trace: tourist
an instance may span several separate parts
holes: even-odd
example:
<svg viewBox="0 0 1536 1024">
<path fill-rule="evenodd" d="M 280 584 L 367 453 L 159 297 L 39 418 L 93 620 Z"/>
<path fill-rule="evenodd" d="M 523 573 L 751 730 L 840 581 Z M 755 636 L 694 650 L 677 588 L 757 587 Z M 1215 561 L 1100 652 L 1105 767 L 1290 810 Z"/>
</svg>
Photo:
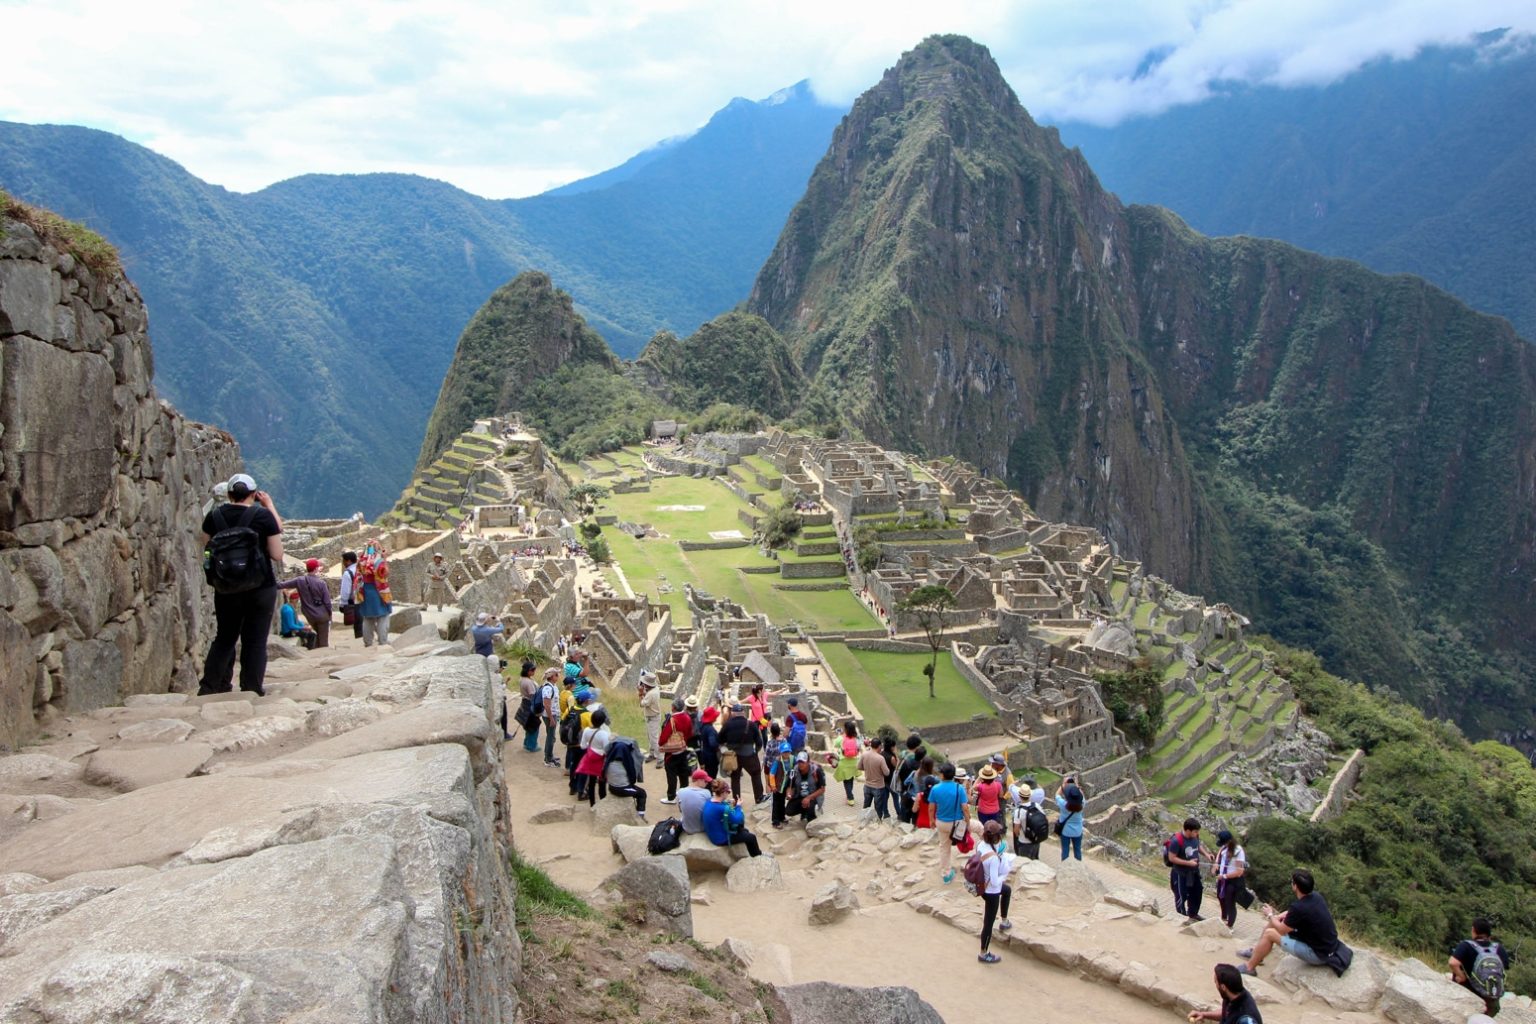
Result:
<svg viewBox="0 0 1536 1024">
<path fill-rule="evenodd" d="M 388 580 L 389 570 L 386 549 L 376 543 L 370 543 L 363 557 L 359 559 L 358 572 L 362 595 L 359 611 L 363 625 L 363 638 L 365 647 L 371 647 L 376 642 L 382 646 L 389 646 L 389 618 L 392 612 L 392 597 Z"/>
<path fill-rule="evenodd" d="M 768 787 L 772 796 L 771 823 L 775 829 L 782 829 L 785 823 L 788 797 L 791 791 L 791 777 L 795 770 L 795 755 L 787 742 L 780 742 L 775 748 L 776 754 L 768 769 Z"/>
<path fill-rule="evenodd" d="M 859 772 L 861 748 L 854 721 L 850 719 L 843 723 L 843 735 L 839 742 L 837 763 L 832 777 L 843 784 L 847 804 L 852 807 L 855 803 L 853 783 Z"/>
<path fill-rule="evenodd" d="M 344 624 L 352 624 L 354 639 L 362 639 L 362 622 L 358 607 L 361 597 L 361 590 L 357 576 L 358 553 L 349 550 L 344 552 L 342 558 L 343 568 L 341 576 L 338 600 L 342 609 Z"/>
<path fill-rule="evenodd" d="M 660 694 L 655 673 L 644 669 L 640 674 L 639 682 L 637 688 L 639 707 L 646 724 L 648 747 L 645 757 L 646 762 L 656 760 L 659 756 L 659 739 L 662 716 L 660 701 Z"/>
<path fill-rule="evenodd" d="M 1008 917 L 1011 898 L 1011 886 L 1006 882 L 1010 867 L 1001 846 L 1005 831 L 1003 823 L 996 819 L 987 821 L 983 829 L 980 853 L 984 876 L 979 891 L 984 903 L 979 960 L 984 963 L 997 963 L 1001 958 L 989 950 L 994 924 L 1007 931 L 1013 928 Z"/>
<path fill-rule="evenodd" d="M 329 633 L 333 614 L 332 601 L 327 583 L 319 574 L 322 564 L 320 560 L 312 558 L 306 561 L 306 575 L 278 582 L 279 589 L 296 589 L 300 604 L 300 612 L 316 635 L 312 648 L 327 648 L 329 644 Z"/>
<path fill-rule="evenodd" d="M 1240 969 L 1229 964 L 1217 964 L 1214 970 L 1214 978 L 1221 1005 L 1219 1009 L 1208 1011 L 1191 1011 L 1186 1018 L 1192 1024 L 1202 1021 L 1217 1021 L 1221 1024 L 1262 1024 L 1262 1018 L 1252 994 L 1246 991 Z"/>
<path fill-rule="evenodd" d="M 701 767 L 713 778 L 720 776 L 720 739 L 718 730 L 715 724 L 719 716 L 719 709 L 712 705 L 702 710 L 697 726 L 698 749 L 698 757 Z"/>
<path fill-rule="evenodd" d="M 702 819 L 705 832 L 714 845 L 725 847 L 737 844 L 745 845 L 749 857 L 761 856 L 761 849 L 756 836 L 744 827 L 744 813 L 729 793 L 729 784 L 723 779 L 717 779 L 711 786 L 712 799 L 702 808 Z"/>
<path fill-rule="evenodd" d="M 557 685 L 559 673 L 557 669 L 550 667 L 545 670 L 543 684 L 540 690 L 540 711 L 545 731 L 544 752 L 544 764 L 559 769 L 560 763 L 553 754 L 562 695 Z"/>
<path fill-rule="evenodd" d="M 563 767 L 568 777 L 568 790 L 573 796 L 578 793 L 576 770 L 581 755 L 580 738 L 587 723 L 583 721 L 586 706 L 591 700 L 590 690 L 584 686 L 575 686 L 576 678 L 567 679 L 571 697 L 560 723 L 560 738 L 565 747 Z"/>
<path fill-rule="evenodd" d="M 984 825 L 995 820 L 1001 828 L 1004 824 L 1003 801 L 1005 789 L 996 769 L 992 764 L 988 763 L 982 766 L 970 791 L 970 796 L 975 806 L 978 820 Z"/>
<path fill-rule="evenodd" d="M 943 882 L 947 884 L 953 880 L 954 872 L 950 865 L 953 848 L 965 845 L 968 849 L 970 842 L 969 829 L 972 811 L 965 788 L 957 779 L 957 767 L 947 760 L 940 768 L 941 781 L 932 787 L 927 798 L 934 810 L 935 826 L 940 834 L 940 867 Z"/>
<path fill-rule="evenodd" d="M 891 769 L 883 751 L 882 741 L 877 737 L 870 740 L 868 747 L 859 760 L 859 767 L 863 775 L 863 806 L 866 811 L 873 806 L 876 819 L 883 822 L 889 818 L 888 804 Z"/>
<path fill-rule="evenodd" d="M 1057 830 L 1061 843 L 1061 860 L 1066 860 L 1069 854 L 1078 860 L 1082 859 L 1081 849 L 1084 829 L 1083 818 L 1084 796 L 1074 776 L 1068 775 L 1058 789 L 1055 800 L 1058 808 Z"/>
<path fill-rule="evenodd" d="M 799 709 L 799 701 L 797 697 L 792 696 L 787 699 L 787 710 L 783 727 L 785 737 L 797 755 L 804 750 L 808 730 L 809 720 L 805 713 Z"/>
<path fill-rule="evenodd" d="M 767 743 L 767 731 L 770 720 L 767 698 L 763 684 L 759 683 L 753 685 L 750 689 L 747 701 L 750 720 L 762 735 L 762 743 Z"/>
<path fill-rule="evenodd" d="M 594 806 L 598 796 L 606 797 L 606 778 L 603 770 L 609 741 L 611 736 L 606 709 L 600 707 L 591 712 L 590 724 L 583 731 L 580 744 L 582 752 L 576 771 L 580 781 L 577 797 L 587 799 L 589 806 Z"/>
<path fill-rule="evenodd" d="M 710 798 L 710 790 L 714 780 L 703 769 L 695 769 L 690 776 L 688 785 L 678 792 L 677 802 L 679 809 L 679 815 L 684 831 L 693 834 L 702 833 L 704 829 L 702 817 L 703 808 Z"/>
<path fill-rule="evenodd" d="M 676 804 L 679 785 L 686 787 L 693 762 L 693 754 L 689 747 L 693 732 L 692 718 L 687 712 L 684 699 L 674 699 L 672 706 L 672 712 L 662 726 L 659 738 L 659 749 L 663 758 L 663 766 L 667 783 L 667 796 L 662 800 L 662 804 Z"/>
<path fill-rule="evenodd" d="M 542 685 L 533 677 L 537 666 L 531 661 L 525 661 L 521 664 L 519 680 L 520 714 L 525 735 L 523 746 L 526 753 L 535 753 L 539 751 L 538 732 L 543 717 L 541 693 Z"/>
<path fill-rule="evenodd" d="M 487 612 L 481 611 L 476 614 L 475 621 L 470 630 L 475 654 L 489 657 L 495 655 L 494 639 L 504 633 L 504 627 L 499 618 Z"/>
<path fill-rule="evenodd" d="M 201 511 L 205 517 L 215 509 L 228 502 L 229 481 L 219 481 L 213 485 L 211 491 L 212 495 L 209 501 L 204 504 Z"/>
<path fill-rule="evenodd" d="M 621 796 L 635 799 L 636 813 L 641 822 L 646 820 L 646 792 L 639 784 L 643 778 L 643 764 L 636 742 L 628 737 L 615 736 L 609 739 L 603 767 L 603 777 L 606 782 L 608 797 Z"/>
<path fill-rule="evenodd" d="M 1200 871 L 1202 858 L 1209 859 L 1209 853 L 1202 849 L 1199 836 L 1201 823 L 1191 816 L 1185 820 L 1181 831 L 1170 836 L 1166 844 L 1164 860 L 1170 866 L 1170 885 L 1174 893 L 1176 913 L 1193 922 L 1204 920 L 1199 913 L 1203 900 L 1203 887 Z"/>
<path fill-rule="evenodd" d="M 1246 853 L 1230 831 L 1223 829 L 1217 832 L 1218 851 L 1215 860 L 1214 873 L 1217 884 L 1217 894 L 1221 920 L 1230 928 L 1235 928 L 1238 901 L 1246 890 Z"/>
<path fill-rule="evenodd" d="M 296 638 L 307 651 L 315 648 L 317 633 L 301 621 L 298 614 L 300 598 L 298 592 L 291 590 L 285 593 L 285 598 L 280 605 L 280 619 L 279 634 L 284 638 Z"/>
<path fill-rule="evenodd" d="M 893 784 L 898 822 L 915 823 L 915 801 L 916 787 L 913 779 L 926 753 L 920 736 L 914 732 L 908 736 L 905 742 L 905 749 L 895 772 Z"/>
<path fill-rule="evenodd" d="M 277 594 L 274 566 L 283 564 L 282 526 L 271 497 L 257 489 L 254 480 L 243 472 L 229 479 L 229 502 L 210 511 L 201 522 L 199 542 L 207 560 L 211 539 L 224 530 L 243 526 L 255 531 L 260 547 L 254 554 L 256 561 L 250 582 L 257 585 L 233 593 L 214 589 L 215 633 L 207 655 L 198 695 L 230 691 L 238 643 L 239 647 L 239 689 L 263 696 L 268 640 Z"/>
<path fill-rule="evenodd" d="M 1465 987 L 1484 1001 L 1486 1015 L 1491 1018 L 1498 1015 L 1504 988 L 1504 976 L 1510 963 L 1510 954 L 1491 935 L 1491 924 L 1487 918 L 1477 917 L 1471 923 L 1471 938 L 1459 943 L 1448 960 L 1451 980 Z"/>
<path fill-rule="evenodd" d="M 1243 974 L 1253 974 L 1276 945 L 1309 965 L 1330 967 L 1339 975 L 1349 966 L 1352 954 L 1339 939 L 1331 913 L 1322 895 L 1314 891 L 1315 884 L 1312 874 L 1305 869 L 1296 869 L 1291 876 L 1292 886 L 1296 899 L 1286 911 L 1278 914 L 1267 904 L 1262 908 L 1267 922 L 1265 930 L 1254 947 L 1239 951 L 1238 955 L 1247 961 L 1237 967 Z"/>
<path fill-rule="evenodd" d="M 729 777 L 733 797 L 739 802 L 741 798 L 741 779 L 744 772 L 751 782 L 754 803 L 761 803 L 766 799 L 763 788 L 762 767 L 759 752 L 763 745 L 762 734 L 758 723 L 750 719 L 745 705 L 738 703 L 730 707 L 720 733 L 724 774 Z"/>
<path fill-rule="evenodd" d="M 684 701 L 684 710 L 690 718 L 690 729 L 688 745 L 693 752 L 696 760 L 701 743 L 700 730 L 701 723 L 700 704 L 697 695 L 689 695 Z"/>
<path fill-rule="evenodd" d="M 926 756 L 920 761 L 918 771 L 914 773 L 915 781 L 913 788 L 914 814 L 913 822 L 916 828 L 935 828 L 936 824 L 933 805 L 929 799 L 932 789 L 940 780 L 936 772 L 935 760 L 930 756 Z"/>
<path fill-rule="evenodd" d="M 821 766 L 811 762 L 808 752 L 802 750 L 795 753 L 795 767 L 790 776 L 790 791 L 786 806 L 786 816 L 791 814 L 799 816 L 804 824 L 808 824 L 816 819 L 821 800 L 825 796 L 826 784 L 825 774 Z"/>
<path fill-rule="evenodd" d="M 448 584 L 449 568 L 441 553 L 434 553 L 432 560 L 425 569 L 427 581 L 423 601 L 423 607 L 435 603 L 438 611 L 442 610 L 444 603 L 452 604 L 455 598 Z"/>
<path fill-rule="evenodd" d="M 1032 776 L 1011 788 L 1010 793 L 1014 809 L 1013 822 L 1014 850 L 1017 855 L 1033 860 L 1039 860 L 1040 846 L 1050 832 L 1049 820 L 1044 809 L 1045 792 L 1036 785 L 1036 781 Z"/>
</svg>

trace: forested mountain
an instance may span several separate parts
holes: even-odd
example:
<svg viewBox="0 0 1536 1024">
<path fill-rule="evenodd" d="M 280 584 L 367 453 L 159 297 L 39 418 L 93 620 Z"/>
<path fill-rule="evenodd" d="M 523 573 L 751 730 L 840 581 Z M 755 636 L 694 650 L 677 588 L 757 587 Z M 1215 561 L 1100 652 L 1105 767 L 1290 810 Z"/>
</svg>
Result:
<svg viewBox="0 0 1536 1024">
<path fill-rule="evenodd" d="M 1376 62 L 1326 87 L 1230 87 L 1214 98 L 1108 128 L 1066 123 L 1058 125 L 1065 143 L 1080 147 L 1104 184 L 1125 201 L 1164 205 L 1202 232 L 1276 237 L 1322 253 L 1356 258 L 1379 272 L 1414 272 L 1448 289 L 1481 311 L 1507 316 L 1527 340 L 1536 339 L 1536 141 L 1536 43 L 1494 32 L 1475 47 L 1430 49 L 1409 60 Z"/>
<path fill-rule="evenodd" d="M 203 182 L 169 160 L 111 134 L 81 128 L 0 123 L 0 189 L 91 225 L 117 245 L 151 312 L 160 390 L 186 413 L 222 424 L 241 437 L 248 459 L 290 515 L 321 515 L 387 509 L 407 479 L 458 333 L 495 288 L 531 266 L 553 273 L 618 352 L 632 356 L 660 329 L 684 333 L 740 302 L 842 112 L 818 104 L 802 84 L 760 103 L 735 100 L 691 137 L 664 145 L 647 160 L 573 192 L 506 201 L 485 200 L 437 181 L 404 175 L 303 176 L 245 196 Z"/>
<path fill-rule="evenodd" d="M 755 285 L 748 306 L 785 335 L 811 383 L 803 414 L 911 451 L 960 455 L 1025 492 L 1044 515 L 1099 525 L 1124 553 L 1180 585 L 1235 603 L 1285 639 L 1317 649 L 1338 672 L 1390 686 L 1484 733 L 1530 721 L 1536 560 L 1536 353 L 1501 320 L 1481 315 L 1417 277 L 1385 277 L 1268 239 L 1201 237 L 1164 209 L 1120 205 L 1078 154 L 1028 117 L 985 49 L 961 37 L 934 37 L 904 56 L 845 118 Z"/>
</svg>

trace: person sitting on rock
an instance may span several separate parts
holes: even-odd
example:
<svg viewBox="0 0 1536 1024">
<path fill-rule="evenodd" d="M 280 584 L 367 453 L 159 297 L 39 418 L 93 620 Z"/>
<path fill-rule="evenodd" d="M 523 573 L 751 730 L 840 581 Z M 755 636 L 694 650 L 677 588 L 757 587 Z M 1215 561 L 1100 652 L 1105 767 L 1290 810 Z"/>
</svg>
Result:
<svg viewBox="0 0 1536 1024">
<path fill-rule="evenodd" d="M 729 782 L 724 779 L 717 779 L 710 786 L 711 799 L 704 806 L 701 813 L 704 830 L 710 840 L 717 846 L 728 847 L 735 844 L 743 844 L 751 858 L 762 855 L 757 837 L 744 827 L 744 814 L 737 802 L 731 795 Z"/>
<path fill-rule="evenodd" d="M 806 825 L 815 820 L 820 802 L 826 792 L 826 777 L 822 767 L 812 762 L 807 751 L 795 752 L 795 766 L 789 777 L 789 796 L 786 802 L 786 815 L 797 815 Z"/>
<path fill-rule="evenodd" d="M 1266 918 L 1266 928 L 1255 946 L 1237 953 L 1247 961 L 1236 968 L 1240 973 L 1252 975 L 1276 945 L 1309 965 L 1330 967 L 1340 975 L 1348 968 L 1352 954 L 1340 940 L 1330 911 L 1322 895 L 1314 891 L 1315 882 L 1311 873 L 1305 869 L 1295 869 L 1291 877 L 1295 900 L 1287 911 L 1277 914 L 1268 903 L 1262 908 Z"/>
<path fill-rule="evenodd" d="M 621 796 L 632 797 L 635 801 L 637 816 L 642 822 L 646 820 L 645 808 L 647 796 L 646 792 L 639 784 L 643 778 L 643 763 L 636 741 L 627 737 L 616 736 L 609 741 L 603 769 L 608 797 Z"/>
<path fill-rule="evenodd" d="M 299 621 L 298 613 L 300 597 L 296 590 L 290 590 L 286 594 L 280 609 L 280 635 L 285 638 L 298 638 L 304 649 L 311 650 L 316 646 L 317 636 L 315 631 Z"/>
<path fill-rule="evenodd" d="M 705 832 L 702 815 L 705 804 L 709 802 L 712 777 L 702 769 L 695 769 L 690 777 L 688 786 L 679 792 L 677 801 L 681 823 L 685 832 L 695 834 Z"/>
<path fill-rule="evenodd" d="M 1221 1001 L 1220 1009 L 1207 1011 L 1191 1011 L 1186 1019 L 1193 1024 L 1202 1021 L 1218 1021 L 1222 1024 L 1262 1024 L 1262 1017 L 1256 1005 L 1253 995 L 1245 990 L 1240 969 L 1229 964 L 1217 964 L 1214 970 L 1214 977 L 1218 995 Z"/>
<path fill-rule="evenodd" d="M 1451 980 L 1465 987 L 1484 1000 L 1486 1015 L 1491 1018 L 1498 1014 L 1504 989 L 1503 978 L 1512 958 L 1502 945 L 1491 937 L 1491 924 L 1487 918 L 1479 917 L 1471 922 L 1472 937 L 1458 944 L 1448 961 L 1451 972 Z"/>
<path fill-rule="evenodd" d="M 332 602 L 327 582 L 319 575 L 323 564 L 319 559 L 311 558 L 306 561 L 306 575 L 278 582 L 279 589 L 296 591 L 299 601 L 299 612 L 315 634 L 314 648 L 325 648 L 329 646 L 329 634 L 333 613 Z"/>
</svg>

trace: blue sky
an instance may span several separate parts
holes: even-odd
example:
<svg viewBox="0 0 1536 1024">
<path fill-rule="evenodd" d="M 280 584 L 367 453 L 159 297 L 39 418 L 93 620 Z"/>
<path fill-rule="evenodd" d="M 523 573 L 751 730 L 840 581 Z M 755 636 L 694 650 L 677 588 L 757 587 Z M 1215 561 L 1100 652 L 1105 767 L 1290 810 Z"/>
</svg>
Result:
<svg viewBox="0 0 1536 1024">
<path fill-rule="evenodd" d="M 934 3 L 784 0 L 773 5 L 718 0 L 473 2 L 469 0 L 314 0 L 229 4 L 79 0 L 0 0 L 0 20 L 8 39 L 0 119 L 89 125 L 118 133 L 177 160 L 204 179 L 245 192 L 305 172 L 403 171 L 444 179 L 478 194 L 497 198 L 531 194 L 615 165 L 657 140 L 689 132 L 736 95 L 758 99 L 805 77 L 828 102 L 844 104 L 870 85 L 904 50 L 933 32 L 962 32 L 989 46 L 1026 106 L 1043 120 L 1081 119 L 1104 123 L 1200 99 L 1220 80 L 1312 85 L 1331 80 L 1369 60 L 1409 56 L 1425 45 L 1461 41 L 1496 26 L 1536 32 L 1536 4 L 1529 0 L 1042 0 Z"/>
</svg>

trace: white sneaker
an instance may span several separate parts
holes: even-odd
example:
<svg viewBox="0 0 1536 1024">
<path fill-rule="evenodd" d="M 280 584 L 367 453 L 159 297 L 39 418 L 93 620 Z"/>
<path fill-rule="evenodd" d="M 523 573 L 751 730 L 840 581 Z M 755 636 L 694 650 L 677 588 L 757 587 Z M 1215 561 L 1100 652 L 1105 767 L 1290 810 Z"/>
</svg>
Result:
<svg viewBox="0 0 1536 1024">
<path fill-rule="evenodd" d="M 678 801 L 674 799 L 668 799 L 664 798 L 659 802 L 665 805 L 676 805 Z"/>
</svg>

